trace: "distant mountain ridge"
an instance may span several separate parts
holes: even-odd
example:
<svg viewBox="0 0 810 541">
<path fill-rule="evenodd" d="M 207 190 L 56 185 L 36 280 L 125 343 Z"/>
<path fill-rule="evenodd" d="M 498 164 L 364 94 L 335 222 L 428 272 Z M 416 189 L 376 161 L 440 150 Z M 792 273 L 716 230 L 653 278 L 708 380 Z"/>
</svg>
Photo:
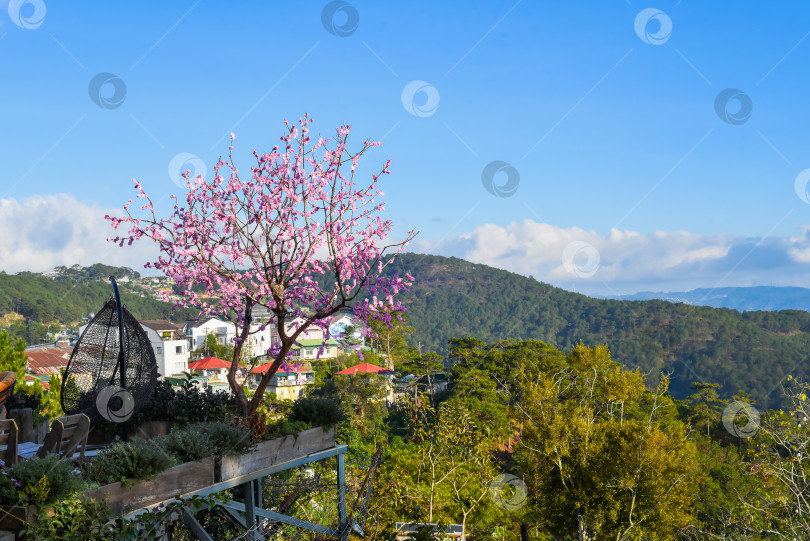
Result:
<svg viewBox="0 0 810 541">
<path fill-rule="evenodd" d="M 648 300 L 657 299 L 675 303 L 683 303 L 695 306 L 709 306 L 717 308 L 728 308 L 741 311 L 764 310 L 769 311 L 792 310 L 802 310 L 810 312 L 810 288 L 794 287 L 759 286 L 746 287 L 701 288 L 686 292 L 640 292 L 633 294 L 605 297 L 610 299 L 625 300 Z"/>
<path fill-rule="evenodd" d="M 415 331 L 409 342 L 428 351 L 447 352 L 447 339 L 469 336 L 491 343 L 505 339 L 540 340 L 566 350 L 581 341 L 588 345 L 607 344 L 615 360 L 629 368 L 637 368 L 655 382 L 661 373 L 670 374 L 670 392 L 679 399 L 689 395 L 692 381 L 719 383 L 726 397 L 744 389 L 763 406 L 776 406 L 782 401 L 781 386 L 788 374 L 810 381 L 810 313 L 802 310 L 746 311 L 673 303 L 660 300 L 626 300 L 598 299 L 558 288 L 515 273 L 454 258 L 406 253 L 400 255 L 387 271 L 391 274 L 408 272 L 416 278 L 413 287 L 398 298 L 408 309 L 407 316 Z"/>
</svg>

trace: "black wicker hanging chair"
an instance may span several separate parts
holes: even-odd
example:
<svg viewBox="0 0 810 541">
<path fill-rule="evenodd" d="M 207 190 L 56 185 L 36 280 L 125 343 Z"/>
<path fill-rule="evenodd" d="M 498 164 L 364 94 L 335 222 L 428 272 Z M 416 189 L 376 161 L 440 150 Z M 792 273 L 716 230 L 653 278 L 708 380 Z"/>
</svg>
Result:
<svg viewBox="0 0 810 541">
<path fill-rule="evenodd" d="M 65 371 L 61 389 L 61 406 L 66 414 L 85 413 L 95 425 L 125 422 L 148 402 L 156 386 L 158 377 L 157 364 L 151 344 L 144 330 L 134 317 L 121 304 L 115 279 L 111 277 L 114 295 L 89 323 L 79 339 L 72 353 Z"/>
</svg>

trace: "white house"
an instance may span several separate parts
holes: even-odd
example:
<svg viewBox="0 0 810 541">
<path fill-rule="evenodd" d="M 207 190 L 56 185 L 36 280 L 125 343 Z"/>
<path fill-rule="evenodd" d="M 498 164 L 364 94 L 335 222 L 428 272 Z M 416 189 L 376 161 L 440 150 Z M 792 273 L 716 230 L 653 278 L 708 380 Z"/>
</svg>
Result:
<svg viewBox="0 0 810 541">
<path fill-rule="evenodd" d="M 188 339 L 190 350 L 196 350 L 204 347 L 208 335 L 212 335 L 216 336 L 217 342 L 222 345 L 233 345 L 236 333 L 235 326 L 230 322 L 223 321 L 217 318 L 210 317 L 192 321 L 188 321 L 182 330 Z"/>
<path fill-rule="evenodd" d="M 341 344 L 348 339 L 355 343 L 363 344 L 364 340 L 362 334 L 362 324 L 355 322 L 353 314 L 347 313 L 339 313 L 333 317 L 329 327 L 330 331 L 330 337 Z M 353 332 L 347 336 L 347 331 L 349 327 L 353 327 Z"/>
<path fill-rule="evenodd" d="M 162 320 L 147 320 L 139 322 L 146 333 L 153 348 L 157 362 L 158 371 L 161 376 L 179 375 L 188 370 L 188 363 L 190 355 L 188 340 L 180 327 L 168 321 Z"/>
</svg>

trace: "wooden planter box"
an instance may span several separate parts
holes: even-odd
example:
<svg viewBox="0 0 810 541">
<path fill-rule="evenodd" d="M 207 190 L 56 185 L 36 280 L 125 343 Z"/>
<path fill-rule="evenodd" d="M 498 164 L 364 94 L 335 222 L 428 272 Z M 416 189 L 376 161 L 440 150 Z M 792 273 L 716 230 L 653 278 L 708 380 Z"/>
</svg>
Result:
<svg viewBox="0 0 810 541">
<path fill-rule="evenodd" d="M 225 456 L 221 458 L 216 478 L 217 482 L 225 481 L 294 459 L 306 456 L 313 453 L 335 447 L 335 435 L 334 426 L 327 431 L 322 427 L 316 427 L 297 434 L 261 442 L 253 452 L 237 456 Z"/>
<path fill-rule="evenodd" d="M 4 506 L 0 518 L 0 530 L 15 533 L 28 528 L 28 524 L 35 524 L 40 512 L 40 508 L 35 505 L 29 505 L 27 506 Z M 53 507 L 47 507 L 42 511 L 49 516 L 54 516 L 54 511 Z"/>
<path fill-rule="evenodd" d="M 135 485 L 130 487 L 118 482 L 86 491 L 83 496 L 86 500 L 103 501 L 117 513 L 126 514 L 139 509 L 153 506 L 161 502 L 174 499 L 211 486 L 216 482 L 225 481 L 278 464 L 336 446 L 334 427 L 326 431 L 321 426 L 300 433 L 258 443 L 256 451 L 239 456 L 209 457 L 201 461 L 182 464 L 171 468 L 157 475 L 154 479 L 137 481 Z"/>
<path fill-rule="evenodd" d="M 118 482 L 96 488 L 85 492 L 83 497 L 87 500 L 105 501 L 114 511 L 124 514 L 190 493 L 204 488 L 213 484 L 214 480 L 215 461 L 214 457 L 209 457 L 200 461 L 185 463 L 168 469 L 149 480 L 136 481 L 134 486 L 125 486 Z"/>
</svg>

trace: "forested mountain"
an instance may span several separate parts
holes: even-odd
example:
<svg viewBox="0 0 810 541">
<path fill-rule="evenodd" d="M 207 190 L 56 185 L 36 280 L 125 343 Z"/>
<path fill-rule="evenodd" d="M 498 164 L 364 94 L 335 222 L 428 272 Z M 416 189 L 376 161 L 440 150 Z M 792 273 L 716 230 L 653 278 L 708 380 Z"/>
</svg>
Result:
<svg viewBox="0 0 810 541">
<path fill-rule="evenodd" d="M 676 303 L 680 302 L 693 305 L 730 308 L 742 311 L 761 310 L 775 311 L 792 309 L 810 311 L 810 289 L 799 287 L 754 286 L 748 287 L 700 288 L 685 292 L 652 292 L 648 291 L 625 295 L 606 297 L 621 300 L 645 300 L 658 299 Z"/>
<path fill-rule="evenodd" d="M 29 320 L 41 323 L 57 322 L 67 324 L 78 322 L 90 312 L 97 312 L 112 294 L 110 283 L 106 280 L 88 280 L 86 272 L 80 273 L 81 279 L 52 279 L 39 274 L 23 272 L 15 275 L 0 274 L 0 316 L 13 312 L 22 315 Z M 122 291 L 122 299 L 125 306 L 135 317 L 145 319 L 170 319 L 174 321 L 183 321 L 193 313 L 189 310 L 172 311 L 172 304 L 163 302 Z"/>
<path fill-rule="evenodd" d="M 780 385 L 788 374 L 810 376 L 810 314 L 804 311 L 748 312 L 672 303 L 658 300 L 626 301 L 593 298 L 563 290 L 520 275 L 458 259 L 408 253 L 400 255 L 387 272 L 408 273 L 417 278 L 410 292 L 401 296 L 402 303 L 408 307 L 408 320 L 415 330 L 410 339 L 411 345 L 421 344 L 423 350 L 444 352 L 449 338 L 472 336 L 489 343 L 505 339 L 538 339 L 566 350 L 581 340 L 588 345 L 607 344 L 615 359 L 627 367 L 649 372 L 653 381 L 662 372 L 672 372 L 671 390 L 678 398 L 690 394 L 690 383 L 696 381 L 719 383 L 727 396 L 744 389 L 764 404 L 775 405 L 782 395 Z"/>
</svg>

